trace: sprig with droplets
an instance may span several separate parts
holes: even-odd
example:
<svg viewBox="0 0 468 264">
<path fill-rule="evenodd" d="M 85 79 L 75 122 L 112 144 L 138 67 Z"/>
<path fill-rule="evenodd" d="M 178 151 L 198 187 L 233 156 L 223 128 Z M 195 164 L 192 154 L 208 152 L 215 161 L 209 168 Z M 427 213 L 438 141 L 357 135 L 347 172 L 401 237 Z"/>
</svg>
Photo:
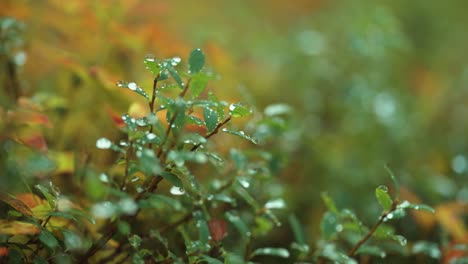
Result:
<svg viewBox="0 0 468 264">
<path fill-rule="evenodd" d="M 158 187 L 161 181 L 165 180 L 172 184 L 171 193 L 175 195 L 190 195 L 197 202 L 192 213 L 197 223 L 205 229 L 209 217 L 203 201 L 209 201 L 208 196 L 200 189 L 199 184 L 190 173 L 185 164 L 186 162 L 204 163 L 211 159 L 219 163 L 220 157 L 206 150 L 204 146 L 211 137 L 220 132 L 236 135 L 256 144 L 255 139 L 243 131 L 232 130 L 224 127 L 234 118 L 245 117 L 253 113 L 248 107 L 241 103 L 234 103 L 230 104 L 219 100 L 210 92 L 206 96 L 202 96 L 210 78 L 210 74 L 202 70 L 205 62 L 205 57 L 201 50 L 197 49 L 190 53 L 188 69 L 185 73 L 176 70 L 182 60 L 178 57 L 161 60 L 152 55 L 147 55 L 144 60 L 145 67 L 153 74 L 153 82 L 151 96 L 141 87 L 134 82 L 119 81 L 117 85 L 122 88 L 129 89 L 148 100 L 149 114 L 142 118 L 135 118 L 127 114 L 122 114 L 122 120 L 125 125 L 122 129 L 128 135 L 127 140 L 122 140 L 118 145 L 106 138 L 99 138 L 96 143 L 97 148 L 115 150 L 123 155 L 124 173 L 119 185 L 121 191 L 129 192 L 128 185 L 136 190 L 136 194 L 128 199 L 136 205 L 148 198 Z M 104 246 L 118 231 L 117 221 L 110 221 L 102 238 L 92 245 L 83 256 L 82 261 L 86 261 Z M 168 85 L 181 88 L 180 92 L 174 97 L 161 92 L 160 88 Z M 130 214 L 123 210 L 118 211 L 126 221 L 134 221 L 142 208 L 138 208 Z M 186 131 L 186 125 L 192 125 L 200 127 L 205 133 Z M 200 230 L 203 234 L 203 241 L 208 242 L 205 230 Z M 140 185 L 141 176 L 135 176 L 136 172 L 141 172 L 144 176 Z M 166 120 L 161 120 L 161 111 L 165 111 Z M 197 111 L 202 113 L 198 116 L 193 114 Z M 125 245 L 124 241 L 120 241 L 120 245 Z M 186 187 L 191 191 L 186 193 Z M 248 197 L 247 193 L 243 196 Z"/>
</svg>

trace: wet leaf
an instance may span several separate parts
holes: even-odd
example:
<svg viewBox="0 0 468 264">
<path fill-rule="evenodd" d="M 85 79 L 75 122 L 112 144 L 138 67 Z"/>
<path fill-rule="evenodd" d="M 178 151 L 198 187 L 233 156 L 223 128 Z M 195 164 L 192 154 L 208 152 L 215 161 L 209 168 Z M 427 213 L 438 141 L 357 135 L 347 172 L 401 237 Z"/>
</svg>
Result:
<svg viewBox="0 0 468 264">
<path fill-rule="evenodd" d="M 179 177 L 174 174 L 170 172 L 166 172 L 166 171 L 160 174 L 163 178 L 170 182 L 173 186 L 181 188 L 183 187 L 183 184 Z"/>
<path fill-rule="evenodd" d="M 190 88 L 192 95 L 193 98 L 195 98 L 199 96 L 205 89 L 208 83 L 209 77 L 205 74 L 201 72 L 199 72 L 192 76 L 190 83 Z"/>
<path fill-rule="evenodd" d="M 150 54 L 149 54 L 145 56 L 144 63 L 146 67 L 153 75 L 155 78 L 160 72 L 161 68 L 159 62 L 154 55 Z"/>
<path fill-rule="evenodd" d="M 205 107 L 204 110 L 204 119 L 206 124 L 207 130 L 207 132 L 211 132 L 212 131 L 216 128 L 218 120 L 218 116 L 216 112 L 210 108 L 209 107 Z"/>
<path fill-rule="evenodd" d="M 326 212 L 323 216 L 320 226 L 321 231 L 322 235 L 323 238 L 328 240 L 333 238 L 337 232 L 338 220 L 338 219 L 335 214 L 333 214 L 330 212 Z"/>
<path fill-rule="evenodd" d="M 172 66 L 168 64 L 166 67 L 172 77 L 176 82 L 178 86 L 182 89 L 184 89 L 184 84 L 181 77 L 180 76 L 173 66 Z"/>
<path fill-rule="evenodd" d="M 391 210 L 393 202 L 390 196 L 387 192 L 387 190 L 386 186 L 378 186 L 380 187 L 376 188 L 375 193 L 377 199 L 379 203 L 385 211 Z"/>
<path fill-rule="evenodd" d="M 189 69 L 192 74 L 197 73 L 203 68 L 205 61 L 205 56 L 201 50 L 200 49 L 196 49 L 192 51 L 189 57 Z"/>
<path fill-rule="evenodd" d="M 194 221 L 195 219 L 195 224 L 198 229 L 199 235 L 199 239 L 202 244 L 206 244 L 209 242 L 210 238 L 210 233 L 207 221 L 206 221 L 205 217 L 201 211 L 196 211 L 193 213 Z"/>
<path fill-rule="evenodd" d="M 244 117 L 248 116 L 252 114 L 252 110 L 248 108 L 248 107 L 244 105 L 239 103 L 234 103 L 236 104 L 231 104 L 229 107 L 229 112 L 231 116 L 236 117 Z"/>
<path fill-rule="evenodd" d="M 256 139 L 255 139 L 248 135 L 243 131 L 235 131 L 229 130 L 225 128 L 221 130 L 223 132 L 238 136 L 249 141 L 254 144 L 258 144 L 257 143 Z"/>
</svg>

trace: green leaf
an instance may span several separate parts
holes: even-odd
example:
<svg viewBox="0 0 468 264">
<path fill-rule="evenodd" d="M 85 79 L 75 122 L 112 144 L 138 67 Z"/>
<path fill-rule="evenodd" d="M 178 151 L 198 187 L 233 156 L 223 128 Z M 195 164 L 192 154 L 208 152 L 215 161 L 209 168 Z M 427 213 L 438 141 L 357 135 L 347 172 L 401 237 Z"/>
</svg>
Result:
<svg viewBox="0 0 468 264">
<path fill-rule="evenodd" d="M 183 184 L 179 177 L 178 177 L 174 174 L 170 172 L 165 171 L 160 174 L 160 175 L 165 179 L 171 183 L 173 185 L 177 187 L 182 188 L 183 186 Z"/>
<path fill-rule="evenodd" d="M 36 264 L 48 264 L 49 262 L 45 259 L 39 256 L 35 256 L 34 259 L 33 263 Z"/>
<path fill-rule="evenodd" d="M 39 239 L 43 244 L 52 249 L 56 248 L 59 244 L 58 240 L 57 240 L 53 234 L 46 229 L 42 229 L 40 235 L 39 234 Z"/>
<path fill-rule="evenodd" d="M 257 256 L 265 255 L 266 256 L 274 256 L 284 258 L 289 258 L 290 255 L 288 250 L 283 248 L 272 248 L 268 247 L 266 248 L 261 248 L 257 249 L 252 253 L 252 257 Z"/>
<path fill-rule="evenodd" d="M 145 174 L 150 175 L 155 175 L 161 173 L 162 169 L 160 165 L 159 160 L 156 156 L 153 150 L 149 149 L 144 149 L 136 152 L 136 156 L 137 156 L 140 162 L 140 168 Z"/>
<path fill-rule="evenodd" d="M 138 249 L 140 247 L 142 240 L 143 239 L 139 236 L 135 234 L 128 238 L 128 239 L 130 243 L 133 248 Z"/>
<path fill-rule="evenodd" d="M 252 114 L 252 110 L 245 106 L 239 103 L 235 103 L 237 104 L 231 104 L 229 107 L 229 112 L 231 116 L 236 117 L 243 117 L 248 116 Z"/>
<path fill-rule="evenodd" d="M 208 224 L 202 212 L 203 211 L 197 211 L 193 212 L 193 216 L 195 221 L 195 224 L 198 229 L 199 233 L 199 239 L 202 244 L 206 244 L 209 242 L 210 238 L 210 233 L 209 229 Z"/>
<path fill-rule="evenodd" d="M 169 64 L 167 64 L 166 67 L 172 77 L 176 82 L 178 86 L 182 89 L 184 89 L 184 84 L 181 77 L 180 76 L 173 66 L 172 66 Z"/>
<path fill-rule="evenodd" d="M 216 128 L 218 120 L 218 117 L 217 112 L 208 107 L 205 107 L 204 110 L 204 119 L 206 124 L 207 132 L 211 132 Z"/>
<path fill-rule="evenodd" d="M 248 135 L 243 131 L 235 131 L 229 130 L 225 128 L 221 130 L 223 132 L 238 136 L 249 141 L 254 144 L 258 144 L 257 143 L 256 139 L 255 139 Z"/>
<path fill-rule="evenodd" d="M 390 196 L 387 192 L 387 187 L 383 185 L 380 186 L 375 189 L 375 194 L 377 199 L 379 203 L 383 208 L 386 211 L 390 210 L 392 207 L 393 202 Z"/>
<path fill-rule="evenodd" d="M 208 83 L 209 78 L 208 77 L 205 73 L 201 72 L 199 72 L 192 76 L 190 83 L 190 88 L 192 95 L 193 98 L 195 98 L 199 96 L 205 89 Z"/>
<path fill-rule="evenodd" d="M 122 88 L 126 88 L 137 93 L 138 94 L 142 96 L 146 99 L 149 100 L 149 95 L 140 87 L 134 82 L 130 82 L 128 83 L 124 81 L 119 81 L 117 84 L 117 86 Z"/>
<path fill-rule="evenodd" d="M 84 247 L 82 238 L 76 233 L 66 229 L 63 229 L 61 230 L 64 237 L 64 239 L 63 239 L 67 250 L 74 250 L 83 249 Z"/>
<path fill-rule="evenodd" d="M 320 226 L 321 231 L 323 239 L 329 240 L 333 238 L 336 234 L 338 231 L 338 219 L 336 215 L 330 212 L 326 212 L 323 216 Z"/>
<path fill-rule="evenodd" d="M 204 126 L 205 124 L 200 118 L 190 115 L 188 116 L 186 116 L 186 120 L 187 124 L 192 124 L 200 126 Z"/>
<path fill-rule="evenodd" d="M 208 255 L 202 255 L 200 259 L 201 259 L 208 263 L 209 264 L 223 264 L 225 263 L 215 258 L 207 256 Z"/>
<path fill-rule="evenodd" d="M 75 222 L 78 222 L 78 219 L 73 215 L 67 212 L 54 212 L 56 211 L 49 213 L 49 216 L 56 217 L 60 217 L 71 220 Z"/>
<path fill-rule="evenodd" d="M 305 233 L 296 215 L 292 214 L 288 217 L 289 223 L 293 232 L 295 240 L 298 244 L 306 244 L 305 241 L 304 235 Z"/>
<path fill-rule="evenodd" d="M 55 199 L 49 191 L 48 188 L 45 187 L 41 185 L 36 185 L 35 187 L 41 192 L 46 199 L 52 209 L 55 208 Z"/>
<path fill-rule="evenodd" d="M 402 201 L 398 206 L 399 209 L 408 209 L 421 210 L 426 211 L 431 213 L 435 213 L 435 209 L 427 205 L 423 204 L 413 204 L 407 201 Z"/>
<path fill-rule="evenodd" d="M 442 253 L 439 248 L 439 245 L 436 243 L 425 241 L 419 241 L 415 243 L 414 242 L 412 249 L 412 253 L 415 254 L 424 254 L 429 256 L 435 259 L 440 259 L 442 255 Z"/>
<path fill-rule="evenodd" d="M 157 61 L 154 55 L 150 54 L 149 54 L 145 56 L 144 63 L 147 69 L 152 73 L 154 77 L 158 75 L 160 72 L 161 68 L 159 62 L 160 61 Z"/>
<path fill-rule="evenodd" d="M 399 197 L 399 184 L 395 176 L 388 166 L 386 164 L 384 167 L 391 178 L 392 181 L 394 185 L 395 191 L 395 199 L 398 199 Z"/>
<path fill-rule="evenodd" d="M 321 194 L 322 199 L 326 206 L 329 211 L 335 214 L 338 214 L 339 212 L 336 206 L 334 201 L 333 200 L 328 194 L 324 193 Z"/>
<path fill-rule="evenodd" d="M 192 74 L 197 73 L 203 68 L 205 61 L 205 56 L 201 50 L 200 49 L 196 49 L 192 51 L 189 57 L 189 69 Z"/>
<path fill-rule="evenodd" d="M 384 258 L 386 255 L 385 251 L 380 248 L 376 246 L 374 246 L 362 245 L 356 252 L 356 254 L 368 255 L 372 256 L 376 256 L 382 258 Z"/>
<path fill-rule="evenodd" d="M 246 223 L 236 214 L 229 211 L 225 213 L 225 215 L 228 221 L 232 223 L 234 226 L 239 232 L 241 236 L 245 239 L 246 239 L 251 236 L 251 233 Z"/>
</svg>

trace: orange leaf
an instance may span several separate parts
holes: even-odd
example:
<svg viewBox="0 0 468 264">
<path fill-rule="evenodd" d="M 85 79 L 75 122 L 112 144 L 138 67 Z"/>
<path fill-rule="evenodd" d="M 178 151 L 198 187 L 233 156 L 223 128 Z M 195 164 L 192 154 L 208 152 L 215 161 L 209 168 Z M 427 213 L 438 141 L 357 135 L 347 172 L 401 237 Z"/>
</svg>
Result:
<svg viewBox="0 0 468 264">
<path fill-rule="evenodd" d="M 31 216 L 32 214 L 32 212 L 28 206 L 22 201 L 16 198 L 15 198 L 8 194 L 2 193 L 0 193 L 0 200 L 1 200 L 9 205 L 17 211 L 24 215 Z"/>
</svg>

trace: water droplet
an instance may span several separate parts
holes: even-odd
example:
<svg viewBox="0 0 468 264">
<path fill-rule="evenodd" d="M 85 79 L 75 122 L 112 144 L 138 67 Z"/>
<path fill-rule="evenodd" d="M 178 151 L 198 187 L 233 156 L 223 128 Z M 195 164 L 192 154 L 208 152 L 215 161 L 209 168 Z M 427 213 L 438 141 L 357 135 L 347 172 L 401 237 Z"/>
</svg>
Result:
<svg viewBox="0 0 468 264">
<path fill-rule="evenodd" d="M 405 237 L 398 235 L 394 237 L 396 238 L 395 239 L 399 242 L 401 246 L 405 246 L 407 243 L 407 239 Z"/>
<path fill-rule="evenodd" d="M 344 229 L 343 225 L 339 224 L 340 225 L 337 225 L 335 229 L 336 229 L 337 232 L 342 232 Z"/>
<path fill-rule="evenodd" d="M 381 252 L 380 255 L 381 258 L 385 258 L 386 257 L 386 253 L 385 252 Z"/>
<path fill-rule="evenodd" d="M 271 200 L 269 201 L 265 204 L 265 208 L 270 209 L 282 209 L 286 207 L 286 204 L 284 200 L 280 198 L 280 199 Z"/>
<path fill-rule="evenodd" d="M 457 155 L 452 159 L 451 166 L 453 171 L 458 174 L 461 174 L 467 170 L 468 166 L 468 162 L 464 155 Z"/>
<path fill-rule="evenodd" d="M 384 185 L 381 185 L 377 188 L 385 192 L 388 192 L 388 187 Z"/>
<path fill-rule="evenodd" d="M 228 129 L 224 128 L 221 130 L 224 132 L 228 131 Z"/>
<path fill-rule="evenodd" d="M 131 215 L 135 214 L 138 209 L 138 206 L 134 200 L 130 198 L 126 198 L 121 200 L 118 202 L 118 205 L 121 211 L 126 214 Z"/>
<path fill-rule="evenodd" d="M 172 188 L 171 186 L 170 192 L 171 194 L 176 195 L 181 195 L 185 194 L 185 190 L 183 188 L 174 186 Z"/>
<path fill-rule="evenodd" d="M 126 82 L 125 82 L 121 80 L 122 81 L 118 81 L 117 84 L 118 87 L 126 87 L 127 86 Z"/>
<path fill-rule="evenodd" d="M 242 179 L 238 179 L 239 183 L 245 188 L 249 188 L 250 186 L 250 182 L 246 181 L 248 180 Z"/>
<path fill-rule="evenodd" d="M 132 82 L 128 83 L 127 87 L 131 90 L 136 90 L 137 88 L 137 84 L 135 82 Z"/>
<path fill-rule="evenodd" d="M 146 136 L 148 140 L 152 140 L 156 138 L 156 135 L 154 133 L 150 133 L 146 135 Z"/>
<path fill-rule="evenodd" d="M 172 66 L 176 66 L 177 65 L 181 62 L 181 58 L 179 57 L 174 57 L 173 59 L 172 57 L 171 64 Z"/>
<path fill-rule="evenodd" d="M 125 147 L 129 145 L 127 141 L 123 140 L 122 139 L 119 143 L 119 145 Z"/>
<path fill-rule="evenodd" d="M 154 62 L 156 60 L 154 55 L 152 54 L 147 54 L 145 57 L 145 61 L 150 62 Z"/>
<path fill-rule="evenodd" d="M 237 107 L 233 104 L 232 103 L 229 107 L 230 112 L 231 111 L 234 111 L 236 108 Z"/>
<path fill-rule="evenodd" d="M 110 182 L 109 181 L 109 178 L 107 174 L 103 173 L 101 173 L 99 177 L 100 181 L 106 183 Z"/>
<path fill-rule="evenodd" d="M 111 148 L 112 144 L 112 143 L 109 139 L 105 138 L 101 138 L 96 141 L 96 147 L 100 149 L 107 149 Z"/>
</svg>

